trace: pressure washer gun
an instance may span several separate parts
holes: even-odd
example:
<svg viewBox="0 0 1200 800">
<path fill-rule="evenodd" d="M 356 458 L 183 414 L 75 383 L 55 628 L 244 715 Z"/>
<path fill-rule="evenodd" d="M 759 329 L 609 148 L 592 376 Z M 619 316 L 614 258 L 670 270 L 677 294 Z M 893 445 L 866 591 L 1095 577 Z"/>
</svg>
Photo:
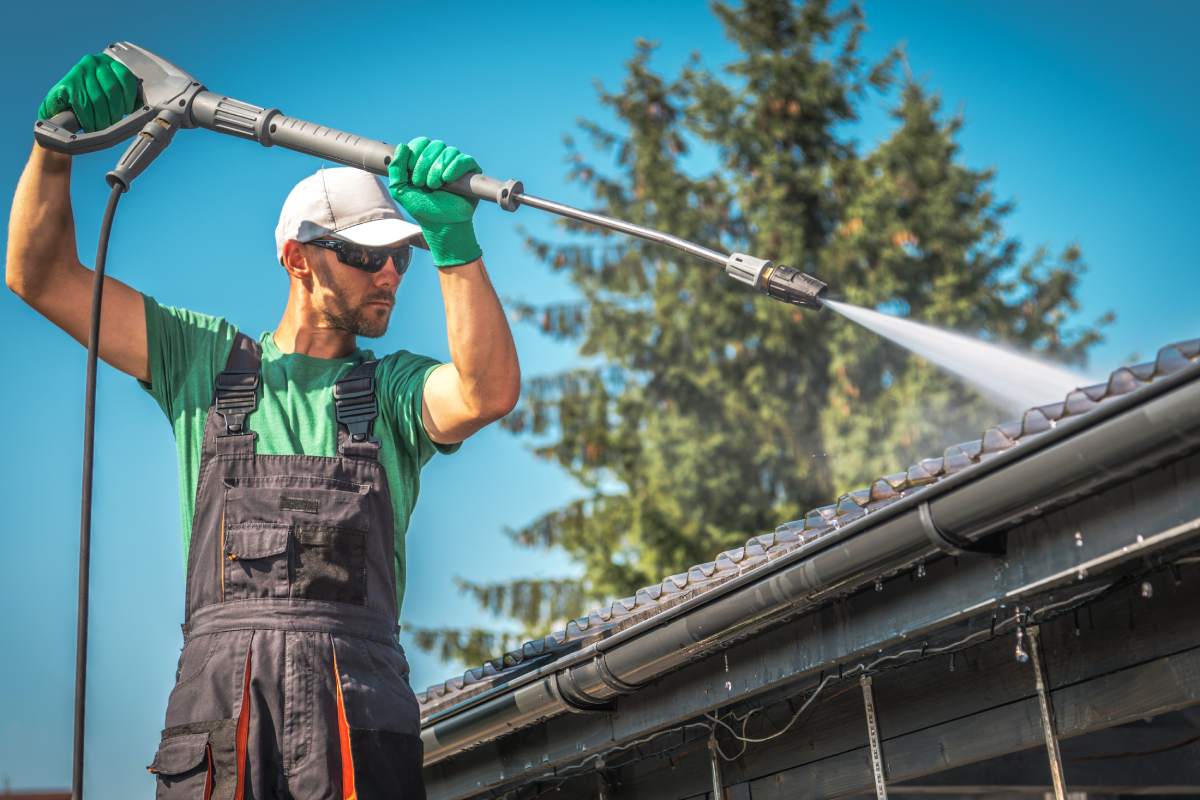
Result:
<svg viewBox="0 0 1200 800">
<path fill-rule="evenodd" d="M 177 129 L 199 127 L 255 141 L 267 147 L 278 146 L 385 176 L 395 147 L 391 145 L 284 115 L 278 108 L 263 108 L 208 91 L 201 83 L 171 63 L 129 42 L 107 46 L 104 52 L 124 65 L 139 79 L 141 107 L 108 128 L 91 133 L 77 133 L 79 126 L 71 110 L 35 124 L 35 138 L 45 148 L 73 155 L 104 149 L 135 136 L 116 167 L 105 176 L 111 186 L 124 190 L 169 143 Z M 457 194 L 493 202 L 509 213 L 524 205 L 666 245 L 724 266 L 727 275 L 765 294 L 791 304 L 818 309 L 827 284 L 796 269 L 741 253 L 727 255 L 665 233 L 527 194 L 521 181 L 497 179 L 474 173 L 442 187 Z"/>
</svg>

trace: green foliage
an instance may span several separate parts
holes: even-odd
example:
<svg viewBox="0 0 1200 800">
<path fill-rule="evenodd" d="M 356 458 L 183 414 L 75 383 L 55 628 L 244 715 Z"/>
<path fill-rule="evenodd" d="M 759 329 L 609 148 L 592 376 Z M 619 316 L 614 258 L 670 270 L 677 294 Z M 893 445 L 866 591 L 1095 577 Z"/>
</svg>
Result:
<svg viewBox="0 0 1200 800">
<path fill-rule="evenodd" d="M 452 628 L 416 628 L 411 631 L 415 644 L 424 651 L 433 653 L 443 660 L 459 660 L 473 666 L 479 666 L 513 648 L 520 645 L 524 638 L 510 634 L 499 633 L 487 629 L 475 628 L 458 629 Z"/>
<path fill-rule="evenodd" d="M 592 604 L 631 593 L 868 482 L 978 432 L 998 414 L 967 388 L 872 334 L 826 313 L 803 312 L 748 291 L 713 268 L 658 246 L 561 220 L 565 241 L 528 240 L 537 258 L 568 275 L 582 302 L 539 307 L 517 303 L 516 311 L 554 337 L 575 342 L 592 367 L 531 379 L 506 427 L 535 441 L 535 452 L 567 470 L 590 495 L 551 512 L 511 535 L 532 549 L 560 548 L 582 565 L 583 578 L 467 587 L 488 610 L 515 619 L 531 638 Z M 639 40 L 620 91 L 599 93 L 620 123 L 615 131 L 586 120 L 579 123 L 599 167 L 568 137 L 570 177 L 589 189 L 597 212 L 652 227 L 719 249 L 767 256 L 817 275 L 845 300 L 868 307 L 887 303 L 920 319 L 999 340 L 1067 362 L 1079 362 L 1099 337 L 1096 327 L 1065 328 L 1084 266 L 1077 245 L 1054 257 L 1044 248 L 1022 261 L 1020 244 L 1002 231 L 1010 206 L 993 196 L 991 170 L 972 170 L 957 162 L 961 118 L 943 119 L 938 99 L 909 77 L 895 90 L 899 50 L 870 65 L 858 53 L 865 20 L 856 5 L 836 12 L 825 1 L 746 0 L 741 7 L 713 6 L 743 56 L 718 74 L 696 57 L 673 79 L 651 70 L 652 44 Z M 895 132 L 871 152 L 862 155 L 847 131 L 857 119 L 856 102 L 877 92 L 894 99 Z M 717 154 L 718 166 L 711 174 L 689 175 L 681 166 L 691 141 Z"/>
</svg>

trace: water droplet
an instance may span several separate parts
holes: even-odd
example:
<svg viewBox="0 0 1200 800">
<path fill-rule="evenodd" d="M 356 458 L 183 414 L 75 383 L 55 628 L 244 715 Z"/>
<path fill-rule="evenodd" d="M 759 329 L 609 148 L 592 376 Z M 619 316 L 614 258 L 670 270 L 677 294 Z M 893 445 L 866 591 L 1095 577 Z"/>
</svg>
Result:
<svg viewBox="0 0 1200 800">
<path fill-rule="evenodd" d="M 732 689 L 732 684 L 729 680 L 725 682 L 725 687 L 727 691 L 731 691 Z"/>
<path fill-rule="evenodd" d="M 1144 537 L 1142 534 L 1138 534 L 1136 538 L 1136 543 L 1140 544 L 1144 543 Z"/>
<path fill-rule="evenodd" d="M 1080 581 L 1084 580 L 1087 576 L 1087 570 L 1081 567 L 1076 574 L 1076 579 Z"/>
<path fill-rule="evenodd" d="M 882 579 L 876 579 L 874 586 L 875 592 L 883 592 L 883 583 Z"/>
<path fill-rule="evenodd" d="M 949 670 L 950 672 L 954 672 L 956 667 L 955 660 L 955 654 L 951 653 L 950 657 Z"/>
<path fill-rule="evenodd" d="M 1083 547 L 1083 539 L 1081 531 L 1076 531 L 1074 538 L 1074 542 L 1076 547 Z"/>
<path fill-rule="evenodd" d="M 1153 595 L 1153 585 L 1148 581 L 1143 581 L 1141 585 L 1141 596 L 1146 599 L 1150 599 Z"/>
<path fill-rule="evenodd" d="M 916 575 L 919 578 L 924 578 L 926 575 L 926 568 L 924 562 L 921 562 L 917 564 Z"/>
</svg>

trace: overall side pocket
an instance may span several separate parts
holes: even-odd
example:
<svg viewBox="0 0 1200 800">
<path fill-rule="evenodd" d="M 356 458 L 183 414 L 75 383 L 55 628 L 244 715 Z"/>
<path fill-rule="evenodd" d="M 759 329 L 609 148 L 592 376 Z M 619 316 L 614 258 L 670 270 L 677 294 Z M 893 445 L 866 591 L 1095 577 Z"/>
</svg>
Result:
<svg viewBox="0 0 1200 800">
<path fill-rule="evenodd" d="M 156 800 L 207 800 L 211 795 L 213 779 L 212 758 L 208 733 L 193 733 L 163 738 L 152 762 L 146 769 L 157 777 Z"/>
<path fill-rule="evenodd" d="M 187 724 L 164 730 L 160 744 L 153 761 L 146 769 L 156 777 L 156 800 L 207 800 L 232 796 L 237 777 L 235 758 L 235 734 L 236 720 L 229 719 Z"/>
</svg>

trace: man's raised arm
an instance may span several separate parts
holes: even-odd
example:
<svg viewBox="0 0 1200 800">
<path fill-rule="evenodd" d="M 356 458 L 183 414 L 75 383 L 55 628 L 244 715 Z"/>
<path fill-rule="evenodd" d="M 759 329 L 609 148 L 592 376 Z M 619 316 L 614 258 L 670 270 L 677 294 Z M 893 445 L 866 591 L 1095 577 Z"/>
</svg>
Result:
<svg viewBox="0 0 1200 800">
<path fill-rule="evenodd" d="M 520 386 L 520 374 L 514 342 L 503 310 L 480 259 L 459 267 L 439 270 L 446 315 L 447 331 L 452 363 L 442 365 L 430 375 L 425 385 L 423 419 L 427 432 L 433 441 L 446 444 L 461 441 L 489 423 L 507 414 L 517 402 Z"/>
<path fill-rule="evenodd" d="M 83 266 L 78 257 L 70 196 L 71 158 L 35 145 L 18 184 L 11 209 L 6 262 L 6 286 L 86 347 L 89 334 L 93 271 Z M 128 95 L 128 85 L 112 73 L 111 67 L 96 57 L 87 56 L 51 89 L 38 114 L 45 119 L 71 105 L 87 130 L 107 127 L 132 109 L 133 96 Z M 150 380 L 143 299 L 140 293 L 119 281 L 105 277 L 99 348 L 99 357 L 121 371 L 145 381 Z M 97 97 L 85 97 L 88 82 L 92 86 L 108 87 L 114 108 L 125 109 L 111 120 L 107 101 L 101 116 Z"/>
<path fill-rule="evenodd" d="M 513 339 L 503 310 L 483 266 L 480 248 L 474 234 L 472 217 L 477 202 L 440 189 L 444 185 L 480 168 L 473 158 L 439 141 L 420 137 L 398 147 L 389 166 L 389 191 L 421 227 L 435 264 L 439 267 L 452 363 L 437 368 L 425 383 L 422 419 L 431 440 L 445 444 L 458 442 L 509 412 L 517 402 L 520 388 L 520 372 Z"/>
</svg>

